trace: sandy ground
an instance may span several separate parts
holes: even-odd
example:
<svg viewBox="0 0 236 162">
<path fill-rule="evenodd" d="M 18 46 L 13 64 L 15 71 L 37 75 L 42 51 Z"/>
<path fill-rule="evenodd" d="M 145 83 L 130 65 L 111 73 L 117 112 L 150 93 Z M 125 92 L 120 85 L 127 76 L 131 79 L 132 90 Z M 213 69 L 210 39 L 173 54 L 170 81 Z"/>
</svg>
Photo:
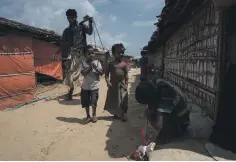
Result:
<svg viewBox="0 0 236 162">
<path fill-rule="evenodd" d="M 81 108 L 79 96 L 75 96 L 73 101 L 65 101 L 59 98 L 49 101 L 40 101 L 15 110 L 0 112 L 0 160 L 128 160 L 124 157 L 128 155 L 140 144 L 140 138 L 139 134 L 141 127 L 145 125 L 143 114 L 142 116 L 143 107 L 135 103 L 133 96 L 135 83 L 137 85 L 136 78 L 137 71 L 130 72 L 130 109 L 129 114 L 130 120 L 126 124 L 119 121 L 113 121 L 109 114 L 103 111 L 103 108 L 106 97 L 106 90 L 107 90 L 104 78 L 102 78 L 99 99 L 98 110 L 97 110 L 99 121 L 94 124 L 92 123 L 84 125 L 82 120 L 85 116 L 85 111 Z M 39 92 L 48 91 L 40 94 L 38 96 L 59 95 L 66 92 L 67 88 L 62 85 L 54 85 L 45 87 L 39 86 Z M 80 91 L 78 88 L 75 93 Z"/>
<path fill-rule="evenodd" d="M 107 90 L 104 78 L 102 78 L 100 91 L 100 95 L 97 113 L 99 120 L 97 123 L 84 125 L 82 120 L 85 116 L 85 111 L 81 108 L 79 96 L 75 96 L 73 101 L 65 101 L 59 97 L 49 101 L 40 101 L 15 110 L 0 112 L 0 160 L 98 160 L 127 160 L 126 156 L 128 156 L 141 143 L 139 130 L 145 125 L 145 119 L 143 115 L 144 107 L 136 103 L 134 99 L 134 89 L 138 82 L 138 77 L 139 70 L 130 71 L 130 84 L 129 88 L 130 92 L 129 97 L 129 120 L 126 124 L 119 121 L 114 121 L 108 113 L 103 111 L 103 108 L 106 97 L 106 90 Z M 56 95 L 60 96 L 67 91 L 66 87 L 60 84 L 61 85 L 41 86 L 39 88 L 39 96 L 51 96 Z M 193 136 L 202 129 L 201 126 L 198 130 L 190 131 Z M 162 153 L 163 156 L 171 156 L 169 151 Z M 174 156 L 179 156 L 178 151 L 181 152 L 178 148 Z M 76 89 L 75 93 L 80 91 L 80 89 Z M 153 134 L 153 130 L 150 129 L 150 133 Z M 197 154 L 202 154 L 201 151 Z M 206 156 L 207 161 L 207 154 L 202 156 Z M 198 120 L 200 118 L 194 117 Z"/>
</svg>

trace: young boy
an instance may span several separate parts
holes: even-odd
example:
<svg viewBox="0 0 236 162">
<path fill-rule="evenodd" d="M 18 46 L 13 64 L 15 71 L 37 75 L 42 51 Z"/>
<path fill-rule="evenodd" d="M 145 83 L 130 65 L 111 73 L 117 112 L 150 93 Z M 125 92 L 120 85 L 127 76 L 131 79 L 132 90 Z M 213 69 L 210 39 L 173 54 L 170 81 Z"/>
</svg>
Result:
<svg viewBox="0 0 236 162">
<path fill-rule="evenodd" d="M 127 64 L 123 61 L 122 60 L 123 55 L 125 51 L 123 44 L 114 44 L 112 47 L 112 54 L 115 59 L 115 60 L 109 63 L 108 66 L 105 77 L 108 87 L 107 96 L 105 104 L 104 109 L 105 110 L 112 114 L 115 118 L 120 119 L 125 122 L 127 120 L 128 102 L 128 69 Z"/>
<path fill-rule="evenodd" d="M 91 121 L 95 123 L 96 121 L 97 123 L 96 111 L 97 103 L 99 95 L 100 77 L 102 74 L 103 76 L 103 70 L 100 62 L 99 61 L 94 59 L 94 50 L 92 46 L 88 46 L 87 51 L 87 57 L 86 61 L 82 61 L 80 67 L 81 65 L 81 73 L 83 76 L 83 82 L 81 92 L 81 103 L 83 108 L 85 108 L 87 117 L 85 119 L 85 123 L 87 123 Z M 92 106 L 92 118 L 90 115 L 90 111 L 89 107 Z"/>
</svg>

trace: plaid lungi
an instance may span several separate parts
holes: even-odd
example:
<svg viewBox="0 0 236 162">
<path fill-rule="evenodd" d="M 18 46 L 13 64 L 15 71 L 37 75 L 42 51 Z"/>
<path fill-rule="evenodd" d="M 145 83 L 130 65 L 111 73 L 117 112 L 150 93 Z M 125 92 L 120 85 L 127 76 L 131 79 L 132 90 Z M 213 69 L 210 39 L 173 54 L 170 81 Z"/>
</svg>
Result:
<svg viewBox="0 0 236 162">
<path fill-rule="evenodd" d="M 71 48 L 69 56 L 70 59 L 64 62 L 65 68 L 63 84 L 64 84 L 70 87 L 73 85 L 75 81 L 79 82 L 79 78 L 81 70 L 80 68 L 80 64 L 83 59 L 84 61 L 84 56 L 83 51 Z"/>
</svg>

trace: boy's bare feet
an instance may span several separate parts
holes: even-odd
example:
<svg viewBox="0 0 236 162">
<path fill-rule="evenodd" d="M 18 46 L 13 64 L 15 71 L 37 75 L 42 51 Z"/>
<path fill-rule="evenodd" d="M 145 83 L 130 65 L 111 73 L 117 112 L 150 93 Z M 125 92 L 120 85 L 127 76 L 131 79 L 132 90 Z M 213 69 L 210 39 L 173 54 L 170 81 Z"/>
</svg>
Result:
<svg viewBox="0 0 236 162">
<path fill-rule="evenodd" d="M 85 124 L 89 123 L 89 121 L 90 123 L 92 119 L 91 118 L 91 117 L 86 117 L 84 120 Z"/>
<path fill-rule="evenodd" d="M 97 118 L 95 114 L 92 118 L 92 122 L 95 123 L 97 122 Z"/>
</svg>

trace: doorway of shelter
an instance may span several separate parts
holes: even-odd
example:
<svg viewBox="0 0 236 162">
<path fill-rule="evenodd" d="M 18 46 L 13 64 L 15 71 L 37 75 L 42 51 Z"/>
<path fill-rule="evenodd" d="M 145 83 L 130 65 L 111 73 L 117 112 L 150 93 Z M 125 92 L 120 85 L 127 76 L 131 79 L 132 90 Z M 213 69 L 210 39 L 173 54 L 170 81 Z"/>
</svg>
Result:
<svg viewBox="0 0 236 162">
<path fill-rule="evenodd" d="M 226 30 L 225 40 L 226 44 L 225 45 L 226 49 L 224 53 L 222 53 L 224 56 L 224 61 L 222 61 L 222 66 L 223 70 L 222 74 L 223 80 L 221 85 L 220 92 L 219 106 L 216 121 L 210 139 L 212 143 L 216 144 L 222 148 L 236 153 L 236 131 L 235 127 L 236 119 L 236 23 L 235 19 L 236 15 L 236 5 L 226 11 L 226 22 L 228 23 L 223 24 Z"/>
<path fill-rule="evenodd" d="M 35 74 L 35 75 L 37 83 L 38 84 L 44 84 L 42 85 L 53 84 L 59 82 L 61 82 L 55 78 L 52 77 L 44 74 L 38 73 Z"/>
</svg>

